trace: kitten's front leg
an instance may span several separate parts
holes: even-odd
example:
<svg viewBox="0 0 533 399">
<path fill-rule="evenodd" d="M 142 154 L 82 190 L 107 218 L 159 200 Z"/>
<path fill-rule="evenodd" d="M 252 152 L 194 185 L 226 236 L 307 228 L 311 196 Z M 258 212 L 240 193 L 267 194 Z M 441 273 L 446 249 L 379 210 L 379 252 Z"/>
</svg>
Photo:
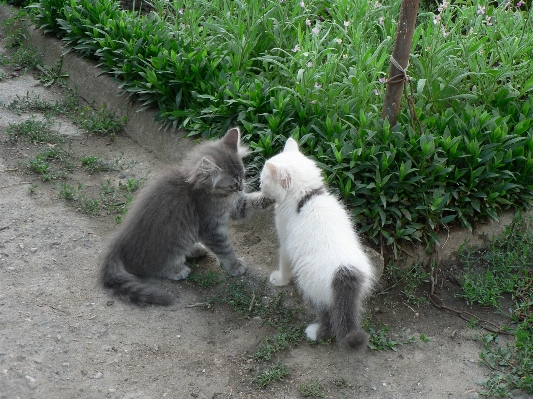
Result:
<svg viewBox="0 0 533 399">
<path fill-rule="evenodd" d="M 227 233 L 227 229 L 219 228 L 211 232 L 208 237 L 203 237 L 202 242 L 216 255 L 222 266 L 231 276 L 235 276 L 244 274 L 246 269 L 246 264 L 242 259 L 238 259 L 231 244 Z"/>
<path fill-rule="evenodd" d="M 291 280 L 291 276 L 290 263 L 288 255 L 285 249 L 281 246 L 280 251 L 279 270 L 272 272 L 270 276 L 270 281 L 273 285 L 278 286 L 284 286 L 289 284 Z"/>
<path fill-rule="evenodd" d="M 242 191 L 235 196 L 230 215 L 232 219 L 242 219 L 247 217 L 253 212 L 266 208 L 274 203 L 274 201 L 265 197 L 260 191 L 255 192 L 251 193 L 246 193 Z"/>
</svg>

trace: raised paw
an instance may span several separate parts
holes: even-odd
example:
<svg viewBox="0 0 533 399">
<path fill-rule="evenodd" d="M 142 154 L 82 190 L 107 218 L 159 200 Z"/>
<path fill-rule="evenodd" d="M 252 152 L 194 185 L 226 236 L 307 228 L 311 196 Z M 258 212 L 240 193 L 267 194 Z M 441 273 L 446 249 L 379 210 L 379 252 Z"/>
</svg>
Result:
<svg viewBox="0 0 533 399">
<path fill-rule="evenodd" d="M 320 324 L 316 323 L 308 325 L 305 331 L 307 336 L 310 340 L 316 341 L 319 328 L 320 328 Z"/>
<path fill-rule="evenodd" d="M 245 262 L 241 259 L 236 259 L 236 261 L 232 263 L 231 264 L 230 262 L 228 267 L 228 263 L 222 263 L 223 268 L 225 269 L 230 276 L 236 276 L 244 274 L 246 270 L 246 266 Z"/>
<path fill-rule="evenodd" d="M 284 286 L 289 284 L 291 279 L 283 277 L 280 271 L 275 271 L 271 273 L 270 278 L 270 282 L 275 286 Z"/>
</svg>

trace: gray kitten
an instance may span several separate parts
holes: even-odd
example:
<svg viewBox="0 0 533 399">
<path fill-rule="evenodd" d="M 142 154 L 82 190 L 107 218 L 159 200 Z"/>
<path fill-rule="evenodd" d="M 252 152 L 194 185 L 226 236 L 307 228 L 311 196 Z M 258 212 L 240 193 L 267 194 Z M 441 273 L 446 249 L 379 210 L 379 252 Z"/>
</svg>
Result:
<svg viewBox="0 0 533 399">
<path fill-rule="evenodd" d="M 175 302 L 174 296 L 160 288 L 148 285 L 140 281 L 139 277 L 157 277 L 178 280 L 186 278 L 191 271 L 184 260 L 205 254 L 205 246 L 215 254 L 225 270 L 233 277 L 245 273 L 245 263 L 237 257 L 227 235 L 229 218 L 237 219 L 246 217 L 251 210 L 262 209 L 273 203 L 258 192 L 247 194 L 243 190 L 244 186 L 245 170 L 242 159 L 247 153 L 247 148 L 240 145 L 240 131 L 233 127 L 219 140 L 205 142 L 197 146 L 180 166 L 172 168 L 144 188 L 128 213 L 119 230 L 112 238 L 104 253 L 101 277 L 104 286 L 113 289 L 116 295 L 128 297 L 133 302 L 140 305 L 155 304 L 167 306 Z"/>
</svg>

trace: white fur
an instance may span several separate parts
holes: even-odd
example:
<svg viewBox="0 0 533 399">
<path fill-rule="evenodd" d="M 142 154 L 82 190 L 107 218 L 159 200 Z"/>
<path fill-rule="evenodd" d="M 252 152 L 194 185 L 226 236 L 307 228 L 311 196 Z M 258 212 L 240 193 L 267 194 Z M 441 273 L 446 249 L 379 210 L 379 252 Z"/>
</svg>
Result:
<svg viewBox="0 0 533 399">
<path fill-rule="evenodd" d="M 320 308 L 333 305 L 332 281 L 335 273 L 341 266 L 356 269 L 360 275 L 364 275 L 363 290 L 365 295 L 371 290 L 375 277 L 373 268 L 362 249 L 347 212 L 340 202 L 331 194 L 327 193 L 311 197 L 298 214 L 297 209 L 298 203 L 309 191 L 323 186 L 321 171 L 313 161 L 299 152 L 297 143 L 289 137 L 283 152 L 268 160 L 261 174 L 261 190 L 266 197 L 275 200 L 275 221 L 280 244 L 280 257 L 279 270 L 272 273 L 270 279 L 273 285 L 287 285 L 293 275 L 305 297 Z"/>
<path fill-rule="evenodd" d="M 313 324 L 308 325 L 305 331 L 307 336 L 310 340 L 316 341 L 317 339 L 317 334 L 321 324 L 315 323 Z"/>
</svg>

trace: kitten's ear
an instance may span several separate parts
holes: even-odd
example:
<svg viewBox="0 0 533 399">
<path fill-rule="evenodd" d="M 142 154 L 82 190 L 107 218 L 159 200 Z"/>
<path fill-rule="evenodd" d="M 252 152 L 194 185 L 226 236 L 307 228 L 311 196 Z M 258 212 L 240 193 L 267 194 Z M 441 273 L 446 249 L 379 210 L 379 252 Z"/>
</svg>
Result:
<svg viewBox="0 0 533 399">
<path fill-rule="evenodd" d="M 265 165 L 273 176 L 277 176 L 277 169 L 275 165 L 270 162 L 267 161 L 265 164 Z"/>
<path fill-rule="evenodd" d="M 191 182 L 194 184 L 199 184 L 203 183 L 207 181 L 211 181 L 213 186 L 214 187 L 218 179 L 217 177 L 222 168 L 217 165 L 210 159 L 206 157 L 203 157 L 199 164 L 196 167 L 189 175 L 186 182 Z"/>
<path fill-rule="evenodd" d="M 287 139 L 284 149 L 284 152 L 291 151 L 299 151 L 298 143 L 291 137 Z"/>
<path fill-rule="evenodd" d="M 246 157 L 250 152 L 249 148 L 247 146 L 241 145 L 240 140 L 241 135 L 240 130 L 237 126 L 227 131 L 225 135 L 222 139 L 225 145 L 232 150 L 236 151 L 239 155 L 242 158 Z"/>
<path fill-rule="evenodd" d="M 235 127 L 227 131 L 222 140 L 229 148 L 238 151 L 239 146 L 240 142 L 240 132 L 239 128 Z"/>
<path fill-rule="evenodd" d="M 277 166 L 272 163 L 267 161 L 265 165 L 273 176 L 274 176 L 281 186 L 281 187 L 285 189 L 289 187 L 291 181 L 291 177 L 290 174 L 285 168 Z"/>
</svg>

